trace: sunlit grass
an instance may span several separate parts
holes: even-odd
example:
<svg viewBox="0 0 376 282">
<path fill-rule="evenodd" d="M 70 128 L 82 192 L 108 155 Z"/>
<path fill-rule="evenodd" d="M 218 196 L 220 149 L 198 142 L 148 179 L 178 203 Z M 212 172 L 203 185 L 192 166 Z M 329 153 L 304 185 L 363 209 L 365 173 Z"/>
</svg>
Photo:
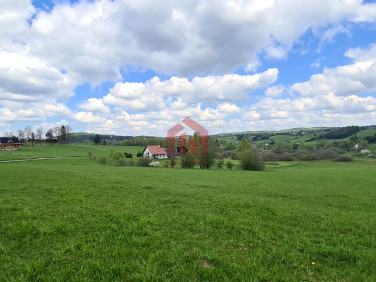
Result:
<svg viewBox="0 0 376 282">
<path fill-rule="evenodd" d="M 268 166 L 266 172 L 251 172 L 235 170 L 213 170 L 102 166 L 88 159 L 86 151 L 81 151 L 86 157 L 36 162 L 0 164 L 0 280 L 213 280 L 320 280 L 373 281 L 376 277 L 376 234 L 376 165 L 374 161 L 359 161 L 344 164 L 331 162 L 293 163 Z M 80 151 L 71 151 L 72 155 Z"/>
</svg>

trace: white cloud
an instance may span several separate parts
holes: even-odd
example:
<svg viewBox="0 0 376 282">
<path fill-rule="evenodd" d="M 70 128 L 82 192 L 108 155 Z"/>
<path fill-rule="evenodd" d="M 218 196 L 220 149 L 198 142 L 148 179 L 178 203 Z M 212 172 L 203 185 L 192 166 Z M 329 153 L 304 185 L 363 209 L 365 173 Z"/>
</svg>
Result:
<svg viewBox="0 0 376 282">
<path fill-rule="evenodd" d="M 322 44 L 326 42 L 333 42 L 336 35 L 337 36 L 339 34 L 345 34 L 348 36 L 350 36 L 350 34 L 349 30 L 341 25 L 340 25 L 333 28 L 326 30 L 321 38 L 321 40 Z"/>
<path fill-rule="evenodd" d="M 217 106 L 217 110 L 224 113 L 240 113 L 241 111 L 241 109 L 240 108 L 233 104 L 228 103 L 224 103 Z"/>
<path fill-rule="evenodd" d="M 374 45 L 366 49 L 351 49 L 345 54 L 354 60 L 354 63 L 349 65 L 341 66 L 334 68 L 325 68 L 322 74 L 316 74 L 311 77 L 309 81 L 301 83 L 296 83 L 290 89 L 299 93 L 302 95 L 322 95 L 332 93 L 339 96 L 345 96 L 355 94 L 368 92 L 376 90 L 376 45 Z"/>
<path fill-rule="evenodd" d="M 67 74 L 63 74 L 57 69 L 38 59 L 28 56 L 28 52 L 26 50 L 22 53 L 15 53 L 3 51 L 0 51 L 0 96 L 1 100 L 28 101 L 34 101 L 43 100 L 47 98 L 67 98 L 73 95 L 73 89 L 74 83 Z"/>
<path fill-rule="evenodd" d="M 342 112 L 349 116 L 362 118 L 374 114 L 374 99 L 357 97 L 357 93 L 370 92 L 376 89 L 375 69 L 376 47 L 349 50 L 345 55 L 354 60 L 353 64 L 327 69 L 306 82 L 294 84 L 290 89 L 307 97 L 295 99 L 271 99 L 285 93 L 284 85 L 269 86 L 277 80 L 279 70 L 273 69 L 254 75 L 239 75 L 230 73 L 243 68 L 247 71 L 256 71 L 261 65 L 261 58 L 285 59 L 292 47 L 308 30 L 319 30 L 322 42 L 333 42 L 338 34 L 351 32 L 351 23 L 374 22 L 376 18 L 376 4 L 368 4 L 358 0 L 339 0 L 231 1 L 227 0 L 209 1 L 153 1 L 149 0 L 135 1 L 110 0 L 82 1 L 72 4 L 66 1 L 59 1 L 51 12 L 36 11 L 29 0 L 2 0 L 0 12 L 0 111 L 2 118 L 1 124 L 19 121 L 43 121 L 52 116 L 70 116 L 78 122 L 87 123 L 89 129 L 101 129 L 111 132 L 122 129 L 125 124 L 130 132 L 142 132 L 143 126 L 161 132 L 175 120 L 189 116 L 206 121 L 206 125 L 214 129 L 221 125 L 242 128 L 231 115 L 243 114 L 242 118 L 247 121 L 246 126 L 266 126 L 271 119 L 276 125 L 297 123 L 299 120 L 317 122 L 332 118 L 337 113 L 334 106 L 339 105 L 338 112 Z M 143 83 L 117 83 L 104 98 L 91 98 L 79 105 L 80 111 L 73 114 L 64 103 L 73 95 L 73 89 L 87 81 L 93 86 L 100 85 L 107 80 L 118 82 L 123 80 L 119 70 L 136 71 L 141 70 L 151 69 L 158 73 L 177 75 L 163 82 L 157 77 Z M 261 103 L 241 108 L 237 105 L 248 100 L 256 89 L 266 89 L 267 98 Z"/>
<path fill-rule="evenodd" d="M 145 83 L 117 83 L 103 99 L 104 104 L 110 106 L 119 106 L 129 110 L 147 112 L 145 111 L 163 110 L 166 106 L 167 100 L 171 100 L 174 108 L 181 106 L 185 106 L 188 104 L 197 104 L 203 102 L 213 104 L 221 102 L 242 101 L 249 99 L 250 95 L 254 90 L 266 88 L 277 79 L 278 73 L 278 69 L 270 69 L 262 73 L 253 75 L 243 75 L 231 74 L 220 76 L 194 77 L 191 82 L 185 78 L 173 77 L 165 81 L 161 81 L 157 76 Z M 175 97 L 178 100 L 174 101 Z"/>
<path fill-rule="evenodd" d="M 285 89 L 285 86 L 280 84 L 278 85 L 274 85 L 268 88 L 265 92 L 265 93 L 267 96 L 271 96 L 276 97 L 282 95 Z"/>
<path fill-rule="evenodd" d="M 23 42 L 25 33 L 29 28 L 28 20 L 30 19 L 35 12 L 35 8 L 32 5 L 30 0 L 2 0 L 0 7 L 0 46 L 9 51 L 12 50 L 11 45 L 13 41 Z"/>
<path fill-rule="evenodd" d="M 321 66 L 320 62 L 313 62 L 310 66 L 313 68 L 319 68 Z"/>
<path fill-rule="evenodd" d="M 46 58 L 55 65 L 68 70 L 78 81 L 88 81 L 94 84 L 104 80 L 119 80 L 121 77 L 118 70 L 122 67 L 139 66 L 167 74 L 176 73 L 180 75 L 215 74 L 232 72 L 242 66 L 254 71 L 258 65 L 258 55 L 265 51 L 268 57 L 284 58 L 294 42 L 310 28 L 330 28 L 324 37 L 331 39 L 341 31 L 342 21 L 373 22 L 376 14 L 373 4 L 364 4 L 359 0 L 339 1 L 341 0 L 303 1 L 290 0 L 282 1 L 232 1 L 220 0 L 215 2 L 189 1 L 143 1 L 137 4 L 133 1 L 108 0 L 92 1 L 82 1 L 73 5 L 59 4 L 50 12 L 39 12 L 32 23 L 31 32 L 28 42 L 31 47 L 31 53 Z"/>
<path fill-rule="evenodd" d="M 87 111 L 94 112 L 99 112 L 108 113 L 110 112 L 110 108 L 104 105 L 102 99 L 93 98 L 89 98 L 88 100 L 80 105 L 79 108 L 83 109 Z"/>
<path fill-rule="evenodd" d="M 78 112 L 72 117 L 76 120 L 85 123 L 102 123 L 106 122 L 106 119 L 102 117 L 94 115 L 92 112 Z"/>
<path fill-rule="evenodd" d="M 25 121 L 29 122 L 38 121 L 44 121 L 47 117 L 64 116 L 68 116 L 72 113 L 66 106 L 61 103 L 57 103 L 53 100 L 45 100 L 43 104 L 36 102 L 29 103 L 9 101 L 3 101 L 4 107 L 0 108 L 2 120 L 9 122 L 13 122 Z"/>
</svg>

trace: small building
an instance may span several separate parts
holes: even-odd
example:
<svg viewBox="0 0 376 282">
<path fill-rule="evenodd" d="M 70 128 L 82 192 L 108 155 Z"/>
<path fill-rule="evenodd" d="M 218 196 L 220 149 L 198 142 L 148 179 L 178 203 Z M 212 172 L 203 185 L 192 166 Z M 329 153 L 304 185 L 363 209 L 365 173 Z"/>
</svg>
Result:
<svg viewBox="0 0 376 282">
<path fill-rule="evenodd" d="M 167 153 L 164 148 L 159 145 L 156 145 L 152 146 L 146 146 L 142 154 L 144 158 L 155 159 L 166 159 L 167 157 Z"/>
<path fill-rule="evenodd" d="M 18 138 L 13 137 L 13 138 L 4 137 L 0 137 L 0 150 L 19 150 L 21 147 L 21 143 L 20 143 Z"/>
</svg>

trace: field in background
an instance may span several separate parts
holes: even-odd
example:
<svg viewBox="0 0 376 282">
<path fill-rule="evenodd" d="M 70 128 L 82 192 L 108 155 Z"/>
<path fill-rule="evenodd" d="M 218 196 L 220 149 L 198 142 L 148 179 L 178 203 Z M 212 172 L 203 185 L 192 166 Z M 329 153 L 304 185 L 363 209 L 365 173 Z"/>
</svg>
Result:
<svg viewBox="0 0 376 282">
<path fill-rule="evenodd" d="M 330 161 L 279 163 L 274 166 L 268 166 L 265 172 L 185 169 L 102 166 L 89 160 L 86 152 L 91 151 L 98 156 L 108 156 L 111 146 L 91 146 L 98 149 L 76 146 L 55 146 L 26 147 L 20 152 L 0 152 L 0 159 L 13 158 L 9 153 L 18 153 L 18 158 L 71 156 L 75 158 L 29 162 L 0 163 L 0 280 L 225 280 L 328 280 L 371 281 L 376 279 L 376 186 L 376 161 L 358 159 L 352 163 L 334 163 Z M 114 147 L 119 150 L 137 154 L 140 148 Z"/>
<path fill-rule="evenodd" d="M 32 146 L 22 146 L 22 149 L 18 151 L 0 151 L 0 161 L 7 160 L 18 160 L 38 158 L 44 158 L 67 157 L 87 157 L 90 150 L 95 156 L 101 157 L 109 157 L 111 149 L 118 150 L 122 152 L 132 153 L 133 156 L 136 157 L 137 153 L 143 151 L 144 147 L 138 146 L 114 146 L 92 145 L 79 144 L 65 145 L 53 144 L 55 145 L 37 145 Z"/>
</svg>

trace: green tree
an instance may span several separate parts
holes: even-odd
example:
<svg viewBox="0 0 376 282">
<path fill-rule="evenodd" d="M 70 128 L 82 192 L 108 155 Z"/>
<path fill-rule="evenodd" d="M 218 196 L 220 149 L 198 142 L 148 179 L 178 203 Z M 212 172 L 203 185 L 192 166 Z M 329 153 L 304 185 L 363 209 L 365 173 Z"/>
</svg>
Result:
<svg viewBox="0 0 376 282">
<path fill-rule="evenodd" d="M 63 125 L 62 125 L 59 131 L 60 141 L 61 146 L 64 143 L 62 142 L 66 142 L 66 127 Z"/>
<path fill-rule="evenodd" d="M 259 150 L 253 147 L 251 143 L 245 139 L 243 137 L 240 144 L 237 149 L 238 153 L 238 156 L 241 162 L 241 167 L 245 170 L 261 171 L 264 170 L 264 165 L 262 161 L 262 156 Z"/>
<path fill-rule="evenodd" d="M 181 164 L 182 168 L 193 168 L 195 164 L 194 157 L 189 153 L 191 152 L 188 152 L 184 155 L 182 155 L 181 160 Z"/>
<path fill-rule="evenodd" d="M 98 134 L 96 134 L 94 138 L 94 143 L 97 144 L 97 145 L 101 143 L 101 140 Z"/>
<path fill-rule="evenodd" d="M 207 153 L 209 154 L 200 154 L 199 162 L 201 170 L 202 169 L 210 169 L 210 168 L 214 163 L 214 156 L 212 152 Z"/>
</svg>

